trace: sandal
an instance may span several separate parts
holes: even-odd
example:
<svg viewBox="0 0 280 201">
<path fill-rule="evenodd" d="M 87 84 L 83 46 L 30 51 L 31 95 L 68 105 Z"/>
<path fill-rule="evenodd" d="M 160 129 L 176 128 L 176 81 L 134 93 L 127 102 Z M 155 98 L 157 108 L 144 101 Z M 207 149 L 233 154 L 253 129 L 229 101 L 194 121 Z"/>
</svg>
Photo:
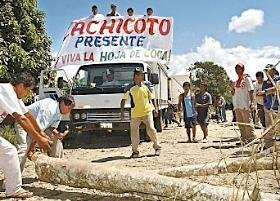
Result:
<svg viewBox="0 0 280 201">
<path fill-rule="evenodd" d="M 28 191 L 21 188 L 20 190 L 19 190 L 15 193 L 12 195 L 6 197 L 10 198 L 31 198 L 33 195 L 33 193 Z"/>
</svg>

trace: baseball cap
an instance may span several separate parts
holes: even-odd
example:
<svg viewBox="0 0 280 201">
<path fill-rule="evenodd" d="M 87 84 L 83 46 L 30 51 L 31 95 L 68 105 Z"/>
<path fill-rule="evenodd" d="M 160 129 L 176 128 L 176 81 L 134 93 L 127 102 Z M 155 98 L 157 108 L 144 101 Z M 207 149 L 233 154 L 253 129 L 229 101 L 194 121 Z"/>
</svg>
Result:
<svg viewBox="0 0 280 201">
<path fill-rule="evenodd" d="M 140 73 L 145 74 L 146 73 L 142 68 L 138 67 L 137 66 L 134 70 L 134 73 Z"/>
<path fill-rule="evenodd" d="M 92 9 L 97 9 L 97 7 L 98 6 L 94 5 L 93 4 Z"/>
<path fill-rule="evenodd" d="M 244 64 L 240 63 L 236 64 L 235 68 L 238 67 L 240 67 L 244 69 Z"/>
<path fill-rule="evenodd" d="M 118 7 L 114 4 L 111 4 L 111 8 L 114 7 Z"/>
</svg>

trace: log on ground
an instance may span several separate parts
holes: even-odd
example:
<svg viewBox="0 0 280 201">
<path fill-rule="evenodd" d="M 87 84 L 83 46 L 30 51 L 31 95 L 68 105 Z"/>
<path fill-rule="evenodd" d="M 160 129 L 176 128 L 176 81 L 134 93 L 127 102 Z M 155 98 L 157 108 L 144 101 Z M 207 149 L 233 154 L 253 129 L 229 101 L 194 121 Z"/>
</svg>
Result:
<svg viewBox="0 0 280 201">
<path fill-rule="evenodd" d="M 263 158 L 256 160 L 256 162 L 250 160 L 250 158 L 235 160 L 227 161 L 223 160 L 219 162 L 210 163 L 193 165 L 184 166 L 180 167 L 172 168 L 158 172 L 161 175 L 173 177 L 179 178 L 193 176 L 203 176 L 219 174 L 230 173 L 247 173 L 252 172 L 258 170 L 271 170 L 275 169 L 275 167 L 280 167 L 280 161 L 278 161 L 277 166 L 275 166 L 273 159 L 270 157 L 268 158 Z"/>
<path fill-rule="evenodd" d="M 185 179 L 173 178 L 156 174 L 137 172 L 131 168 L 130 172 L 113 168 L 97 166 L 93 164 L 77 160 L 51 158 L 40 154 L 35 161 L 36 172 L 40 180 L 42 181 L 67 185 L 73 187 L 98 189 L 115 193 L 138 193 L 152 195 L 162 197 L 171 198 L 175 200 L 208 201 L 241 200 L 242 192 L 239 191 L 240 195 L 235 196 L 233 194 L 237 192 L 230 188 L 218 186 L 213 186 L 208 184 L 200 183 Z M 280 197 L 273 194 L 263 193 L 261 195 L 263 201 L 280 199 Z M 246 194 L 244 201 L 245 200 L 250 200 Z M 233 195 L 236 198 L 232 200 Z"/>
</svg>

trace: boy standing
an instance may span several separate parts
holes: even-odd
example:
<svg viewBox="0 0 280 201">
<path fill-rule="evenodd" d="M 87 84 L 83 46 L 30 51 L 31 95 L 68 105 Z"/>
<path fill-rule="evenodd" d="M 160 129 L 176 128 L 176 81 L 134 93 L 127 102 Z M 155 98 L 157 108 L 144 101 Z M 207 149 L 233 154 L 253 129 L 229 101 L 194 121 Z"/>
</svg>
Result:
<svg viewBox="0 0 280 201">
<path fill-rule="evenodd" d="M 186 142 L 192 142 L 197 143 L 197 141 L 195 137 L 196 135 L 196 119 L 195 102 L 195 98 L 190 89 L 190 83 L 188 82 L 184 82 L 183 85 L 184 93 L 183 93 L 179 95 L 178 108 L 178 109 L 180 112 L 183 107 L 183 115 L 186 129 L 188 137 L 188 141 Z M 191 140 L 191 128 L 192 130 L 193 136 L 193 140 Z"/>
</svg>

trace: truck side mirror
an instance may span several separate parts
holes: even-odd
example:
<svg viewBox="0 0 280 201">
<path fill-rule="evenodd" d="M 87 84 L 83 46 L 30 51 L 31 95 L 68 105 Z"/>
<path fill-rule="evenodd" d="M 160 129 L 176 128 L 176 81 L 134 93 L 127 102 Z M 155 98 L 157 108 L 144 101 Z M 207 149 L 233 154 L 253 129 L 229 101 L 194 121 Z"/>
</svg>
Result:
<svg viewBox="0 0 280 201">
<path fill-rule="evenodd" d="M 153 84 L 159 84 L 159 77 L 157 73 L 151 73 L 150 76 L 150 82 Z"/>
<path fill-rule="evenodd" d="M 64 84 L 64 82 L 63 77 L 58 77 L 57 84 L 58 88 L 61 89 L 63 88 Z"/>
</svg>

